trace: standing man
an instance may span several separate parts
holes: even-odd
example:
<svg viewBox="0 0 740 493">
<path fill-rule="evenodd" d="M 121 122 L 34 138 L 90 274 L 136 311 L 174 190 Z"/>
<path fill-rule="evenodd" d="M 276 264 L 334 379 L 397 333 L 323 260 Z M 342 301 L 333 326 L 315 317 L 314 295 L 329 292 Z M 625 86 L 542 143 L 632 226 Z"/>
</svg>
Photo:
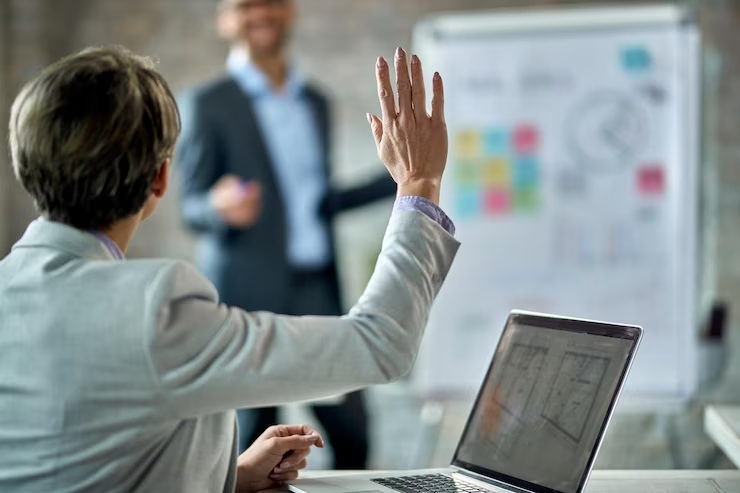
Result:
<svg viewBox="0 0 740 493">
<path fill-rule="evenodd" d="M 329 187 L 330 112 L 326 98 L 306 81 L 289 59 L 287 44 L 296 13 L 292 0 L 221 0 L 218 17 L 219 32 L 232 44 L 225 75 L 191 91 L 181 101 L 183 129 L 177 152 L 182 194 L 181 207 L 186 223 L 201 236 L 197 258 L 200 268 L 218 289 L 222 302 L 251 311 L 263 310 L 294 315 L 341 315 L 341 307 L 331 223 L 335 213 L 395 194 L 395 184 L 389 176 L 359 189 L 335 194 Z M 339 405 L 312 407 L 324 428 L 335 453 L 336 469 L 365 469 L 368 455 L 368 419 L 362 393 L 347 394 Z M 241 450 L 246 449 L 265 429 L 277 422 L 277 408 L 239 411 Z"/>
</svg>

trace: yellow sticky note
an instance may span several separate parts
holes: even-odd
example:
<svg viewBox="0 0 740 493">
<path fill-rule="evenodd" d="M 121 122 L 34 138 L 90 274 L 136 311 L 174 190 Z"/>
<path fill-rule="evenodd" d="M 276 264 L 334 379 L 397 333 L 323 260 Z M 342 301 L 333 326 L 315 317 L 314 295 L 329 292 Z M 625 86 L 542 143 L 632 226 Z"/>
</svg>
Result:
<svg viewBox="0 0 740 493">
<path fill-rule="evenodd" d="M 483 165 L 483 180 L 485 185 L 489 187 L 508 187 L 511 182 L 511 167 L 509 161 L 502 158 L 486 161 Z"/>
<path fill-rule="evenodd" d="M 472 130 L 466 130 L 457 134 L 456 143 L 456 153 L 458 158 L 463 159 L 473 159 L 477 158 L 481 155 L 482 141 L 480 132 Z"/>
</svg>

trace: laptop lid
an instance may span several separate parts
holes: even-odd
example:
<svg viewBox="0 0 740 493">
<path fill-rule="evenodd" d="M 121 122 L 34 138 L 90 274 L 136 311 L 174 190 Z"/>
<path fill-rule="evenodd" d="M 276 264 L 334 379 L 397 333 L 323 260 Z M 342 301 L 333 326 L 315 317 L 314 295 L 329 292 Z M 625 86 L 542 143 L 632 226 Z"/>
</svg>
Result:
<svg viewBox="0 0 740 493">
<path fill-rule="evenodd" d="M 583 491 L 642 335 L 641 327 L 572 319 L 516 311 L 510 315 L 484 382 L 472 410 L 453 460 L 453 466 L 511 485 L 540 493 L 579 493 Z"/>
</svg>

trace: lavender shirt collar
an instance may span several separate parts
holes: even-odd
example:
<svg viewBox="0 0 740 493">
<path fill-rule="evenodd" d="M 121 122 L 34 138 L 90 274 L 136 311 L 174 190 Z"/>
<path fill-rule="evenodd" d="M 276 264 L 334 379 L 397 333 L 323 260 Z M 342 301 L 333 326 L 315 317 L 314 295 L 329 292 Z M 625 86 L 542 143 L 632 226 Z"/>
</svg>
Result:
<svg viewBox="0 0 740 493">
<path fill-rule="evenodd" d="M 118 245 L 110 238 L 106 235 L 98 231 L 88 231 L 93 235 L 100 240 L 115 260 L 125 260 L 125 256 Z"/>
</svg>

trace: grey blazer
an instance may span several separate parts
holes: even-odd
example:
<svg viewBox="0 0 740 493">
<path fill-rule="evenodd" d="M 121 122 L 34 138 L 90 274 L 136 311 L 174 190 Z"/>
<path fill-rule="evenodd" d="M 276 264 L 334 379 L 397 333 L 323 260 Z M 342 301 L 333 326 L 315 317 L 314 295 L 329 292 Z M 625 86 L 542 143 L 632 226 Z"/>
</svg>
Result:
<svg viewBox="0 0 740 493">
<path fill-rule="evenodd" d="M 445 230 L 420 212 L 394 212 L 387 230 L 377 268 L 363 296 L 346 317 L 286 317 L 264 312 L 250 313 L 218 303 L 218 295 L 212 284 L 187 263 L 171 260 L 115 261 L 96 236 L 61 224 L 37 219 L 0 265 L 0 491 L 17 493 L 128 492 L 233 492 L 235 487 L 236 433 L 233 409 L 265 406 L 324 397 L 395 379 L 408 372 L 415 359 L 431 307 L 459 245 Z M 258 286 L 263 280 L 246 278 L 241 282 Z"/>
<path fill-rule="evenodd" d="M 289 304 L 291 272 L 286 253 L 286 223 L 283 198 L 277 185 L 272 162 L 250 99 L 233 79 L 228 75 L 187 92 L 179 100 L 183 126 L 177 149 L 175 169 L 180 179 L 181 210 L 185 223 L 200 236 L 195 260 L 204 275 L 213 282 L 225 303 L 251 310 L 287 311 Z M 227 227 L 210 204 L 208 193 L 217 180 L 225 174 L 235 174 L 246 180 L 259 180 L 263 185 L 262 214 L 258 223 L 249 229 L 241 230 Z M 360 187 L 342 191 L 330 190 L 320 211 L 330 230 L 335 217 L 339 213 L 396 194 L 396 185 L 387 173 L 383 172 L 380 178 Z M 330 145 L 330 113 L 327 99 L 316 89 L 307 85 L 302 94 L 312 108 L 324 158 L 323 169 L 328 181 Z M 336 306 L 340 306 L 335 257 L 333 253 L 327 272 L 333 283 L 333 295 Z"/>
</svg>

